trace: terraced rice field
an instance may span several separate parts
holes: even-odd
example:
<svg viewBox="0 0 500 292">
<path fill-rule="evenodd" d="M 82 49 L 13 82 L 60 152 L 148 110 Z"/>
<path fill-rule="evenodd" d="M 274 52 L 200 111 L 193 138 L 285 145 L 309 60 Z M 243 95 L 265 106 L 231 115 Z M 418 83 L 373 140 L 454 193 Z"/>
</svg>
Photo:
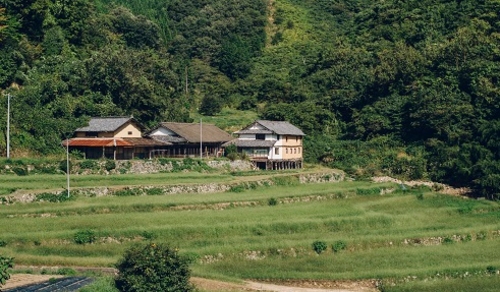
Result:
<svg viewBox="0 0 500 292">
<path fill-rule="evenodd" d="M 283 281 L 296 280 L 346 280 L 371 279 L 378 282 L 385 291 L 428 290 L 474 286 L 482 291 L 488 291 L 499 286 L 500 250 L 500 205 L 496 202 L 469 199 L 436 193 L 427 188 L 409 187 L 404 190 L 397 184 L 347 181 L 338 183 L 316 183 L 302 184 L 291 174 L 275 179 L 268 177 L 274 184 L 248 184 L 243 188 L 233 188 L 226 192 L 206 194 L 135 195 L 94 197 L 78 196 L 71 200 L 57 203 L 41 202 L 0 206 L 0 253 L 15 257 L 15 264 L 59 266 L 112 266 L 129 246 L 142 242 L 165 242 L 180 248 L 181 252 L 191 259 L 194 275 L 220 279 L 247 279 Z M 323 242 L 327 248 L 319 253 L 313 250 L 313 242 Z M 204 183 L 217 183 L 217 176 L 204 176 Z M 89 242 L 77 244 L 77 238 L 89 236 Z M 236 178 L 224 174 L 221 179 L 228 181 Z M 252 175 L 244 176 L 246 181 L 252 181 Z M 174 173 L 169 183 L 176 183 Z M 168 174 L 161 174 L 162 179 L 168 179 Z M 263 180 L 261 173 L 254 179 Z"/>
</svg>

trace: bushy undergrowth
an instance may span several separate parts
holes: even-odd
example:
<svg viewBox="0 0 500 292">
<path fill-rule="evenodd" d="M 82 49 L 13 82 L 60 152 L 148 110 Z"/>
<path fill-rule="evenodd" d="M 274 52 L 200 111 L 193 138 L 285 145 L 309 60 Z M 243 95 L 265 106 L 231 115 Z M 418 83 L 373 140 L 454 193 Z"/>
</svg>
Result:
<svg viewBox="0 0 500 292">
<path fill-rule="evenodd" d="M 10 275 L 9 270 L 10 269 L 13 267 L 13 258 L 7 257 L 0 255 L 0 287 L 5 284 L 8 279 L 10 279 Z"/>
<path fill-rule="evenodd" d="M 350 140 L 337 140 L 332 137 L 322 136 L 314 136 L 304 140 L 304 156 L 306 161 L 315 163 L 319 162 L 334 168 L 342 169 L 350 175 L 358 177 L 368 177 L 382 175 L 386 175 L 409 180 L 426 178 L 428 176 L 427 171 L 427 163 L 422 149 L 404 145 L 396 139 L 386 136 L 379 137 L 370 141 Z"/>
<path fill-rule="evenodd" d="M 96 160 L 85 160 L 80 162 L 80 168 L 83 169 L 88 169 L 93 170 L 97 169 L 98 165 Z"/>
<path fill-rule="evenodd" d="M 115 161 L 111 160 L 106 160 L 105 164 L 104 165 L 105 168 L 107 172 L 114 170 L 116 168 L 116 164 Z"/>
<path fill-rule="evenodd" d="M 96 241 L 96 237 L 94 232 L 91 230 L 82 230 L 77 232 L 76 232 L 73 238 L 74 242 L 77 244 L 83 245 L 84 244 L 90 244 L 95 242 Z"/>
<path fill-rule="evenodd" d="M 268 205 L 270 206 L 274 206 L 278 204 L 279 203 L 277 199 L 273 198 L 269 198 L 268 201 Z"/>
<path fill-rule="evenodd" d="M 320 254 L 325 251 L 327 250 L 327 246 L 326 242 L 322 241 L 314 241 L 312 245 L 313 250 L 318 254 Z"/>
<path fill-rule="evenodd" d="M 119 291 L 114 285 L 114 279 L 110 277 L 101 277 L 96 279 L 93 283 L 80 289 L 79 292 L 119 292 Z"/>
<path fill-rule="evenodd" d="M 343 250 L 347 249 L 347 243 L 345 241 L 341 240 L 337 241 L 332 245 L 332 250 L 335 252 L 339 252 Z"/>
<path fill-rule="evenodd" d="M 55 203 L 70 201 L 75 199 L 75 196 L 70 195 L 69 197 L 67 193 L 68 192 L 62 192 L 57 194 L 55 193 L 51 193 L 45 192 L 36 195 L 36 201 L 41 201 Z"/>
<path fill-rule="evenodd" d="M 294 176 L 276 176 L 271 179 L 276 186 L 291 186 L 299 184 L 299 180 L 298 177 Z"/>
<path fill-rule="evenodd" d="M 134 196 L 138 194 L 138 192 L 133 190 L 134 189 L 126 188 L 124 189 L 118 190 L 113 193 L 116 196 Z"/>
<path fill-rule="evenodd" d="M 24 176 L 29 174 L 29 173 L 26 167 L 24 166 L 20 167 L 13 167 L 12 170 L 16 175 L 20 176 Z"/>
</svg>

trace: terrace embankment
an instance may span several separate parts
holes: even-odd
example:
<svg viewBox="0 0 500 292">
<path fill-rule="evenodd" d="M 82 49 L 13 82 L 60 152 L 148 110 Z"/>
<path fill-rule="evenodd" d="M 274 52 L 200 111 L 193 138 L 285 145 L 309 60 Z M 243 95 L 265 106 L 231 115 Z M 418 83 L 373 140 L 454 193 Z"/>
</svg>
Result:
<svg viewBox="0 0 500 292">
<path fill-rule="evenodd" d="M 303 184 L 312 183 L 339 182 L 344 180 L 345 176 L 343 172 L 338 170 L 322 170 L 318 171 L 291 173 L 270 174 L 260 173 L 256 175 L 242 176 L 237 177 L 234 181 L 226 182 L 167 184 L 161 185 L 162 184 L 148 185 L 146 181 L 144 185 L 124 186 L 109 186 L 87 187 L 73 188 L 71 191 L 72 196 L 99 197 L 106 196 L 134 196 L 157 195 L 188 194 L 205 194 L 227 192 L 237 192 L 262 186 L 283 185 L 297 183 Z M 46 201 L 64 197 L 67 191 L 63 189 L 61 190 L 36 190 L 4 196 L 1 202 L 3 204 L 10 204 L 18 202 L 25 203 Z"/>
</svg>

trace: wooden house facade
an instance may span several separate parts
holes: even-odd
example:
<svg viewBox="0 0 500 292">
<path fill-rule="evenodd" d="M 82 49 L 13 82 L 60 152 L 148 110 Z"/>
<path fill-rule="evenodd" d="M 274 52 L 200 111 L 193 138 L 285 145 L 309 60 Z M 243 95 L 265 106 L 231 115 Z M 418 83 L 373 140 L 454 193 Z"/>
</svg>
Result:
<svg viewBox="0 0 500 292">
<path fill-rule="evenodd" d="M 68 146 L 69 150 L 77 150 L 81 152 L 86 159 L 98 159 L 102 158 L 118 160 L 124 160 L 136 158 L 149 158 L 153 149 L 169 146 L 167 142 L 164 143 L 150 139 L 142 138 L 142 132 L 145 128 L 132 117 L 97 117 L 90 120 L 88 126 L 76 129 L 73 138 L 61 142 L 64 147 Z"/>
<path fill-rule="evenodd" d="M 223 155 L 223 149 L 222 144 L 232 139 L 231 135 L 212 124 L 196 123 L 183 123 L 165 122 L 160 124 L 145 135 L 147 137 L 162 143 L 169 143 L 171 145 L 162 149 L 157 149 L 153 151 L 153 157 L 219 157 Z"/>
<path fill-rule="evenodd" d="M 226 143 L 222 146 L 236 145 L 238 152 L 244 152 L 256 166 L 261 169 L 277 170 L 282 169 L 294 169 L 303 167 L 303 138 L 305 135 L 300 129 L 286 121 L 279 121 L 257 120 L 241 130 L 236 132 L 237 138 Z"/>
</svg>

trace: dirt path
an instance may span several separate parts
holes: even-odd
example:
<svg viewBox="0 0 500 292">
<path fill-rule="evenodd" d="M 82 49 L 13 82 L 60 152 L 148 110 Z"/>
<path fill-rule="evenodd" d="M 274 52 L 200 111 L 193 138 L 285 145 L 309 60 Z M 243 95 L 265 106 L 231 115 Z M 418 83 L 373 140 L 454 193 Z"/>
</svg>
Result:
<svg viewBox="0 0 500 292">
<path fill-rule="evenodd" d="M 337 281 L 333 282 L 327 281 L 318 282 L 310 281 L 296 281 L 285 283 L 287 285 L 281 285 L 248 281 L 241 284 L 202 278 L 192 277 L 191 281 L 196 287 L 205 291 L 230 291 L 234 292 L 245 291 L 287 292 L 374 292 L 378 291 L 371 281 Z M 31 284 L 35 284 L 47 281 L 54 278 L 59 278 L 64 277 L 59 275 L 16 274 L 12 274 L 11 277 L 1 289 L 10 289 Z M 320 287 L 310 287 L 315 285 Z"/>
<path fill-rule="evenodd" d="M 352 289 L 325 288 L 319 288 L 299 287 L 283 286 L 279 285 L 262 283 L 252 282 L 246 282 L 247 284 L 246 286 L 258 291 L 264 291 L 287 292 L 369 292 L 374 291 L 372 292 L 378 291 L 377 289 L 368 287 L 364 287 L 360 285 L 352 285 Z"/>
</svg>

